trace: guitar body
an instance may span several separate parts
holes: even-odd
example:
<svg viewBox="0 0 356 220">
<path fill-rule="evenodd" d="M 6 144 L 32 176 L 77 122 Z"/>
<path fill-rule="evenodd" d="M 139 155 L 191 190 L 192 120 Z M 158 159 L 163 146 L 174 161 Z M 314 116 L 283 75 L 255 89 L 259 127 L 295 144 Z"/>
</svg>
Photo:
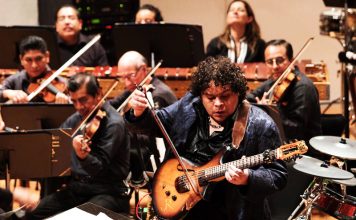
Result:
<svg viewBox="0 0 356 220">
<path fill-rule="evenodd" d="M 211 167 L 219 164 L 222 156 L 225 150 L 222 150 L 210 161 L 206 164 L 200 167 L 186 159 L 182 158 L 183 162 L 187 169 L 193 183 L 196 187 L 196 192 L 189 183 L 187 180 L 185 185 L 190 189 L 182 190 L 177 184 L 177 180 L 182 177 L 185 178 L 185 174 L 177 159 L 171 159 L 166 161 L 155 173 L 153 184 L 153 201 L 155 209 L 158 215 L 164 218 L 172 219 L 173 218 L 178 217 L 193 207 L 197 202 L 201 200 L 205 192 L 207 185 L 200 186 L 197 177 L 198 173 L 208 167 Z M 222 180 L 225 177 L 221 177 Z"/>
<path fill-rule="evenodd" d="M 202 166 L 197 165 L 182 157 L 182 162 L 187 170 L 187 176 L 177 159 L 171 159 L 166 161 L 155 173 L 153 184 L 153 201 L 156 212 L 161 217 L 170 219 L 179 217 L 187 211 L 191 209 L 195 204 L 201 200 L 204 195 L 207 186 L 209 182 L 216 182 L 224 179 L 226 170 L 228 170 L 229 166 L 234 166 L 243 169 L 257 166 L 262 164 L 271 163 L 277 159 L 284 160 L 290 160 L 294 158 L 298 155 L 306 153 L 308 149 L 304 141 L 297 141 L 297 142 L 284 145 L 274 150 L 268 149 L 259 154 L 247 157 L 242 157 L 241 159 L 221 164 L 221 159 L 226 150 L 224 147 L 210 162 Z"/>
</svg>

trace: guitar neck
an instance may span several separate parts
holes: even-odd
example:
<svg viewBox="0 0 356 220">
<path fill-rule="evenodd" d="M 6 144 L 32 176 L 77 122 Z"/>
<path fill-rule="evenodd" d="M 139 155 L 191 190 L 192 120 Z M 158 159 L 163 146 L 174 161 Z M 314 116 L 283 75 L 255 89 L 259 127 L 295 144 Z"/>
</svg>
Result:
<svg viewBox="0 0 356 220">
<path fill-rule="evenodd" d="M 234 166 L 240 169 L 243 169 L 252 167 L 265 163 L 272 161 L 274 161 L 277 156 L 277 150 L 271 150 L 270 152 L 266 151 L 263 153 L 256 155 L 248 157 L 244 157 L 238 160 L 233 161 L 219 165 L 211 167 L 208 168 L 204 170 L 204 179 L 207 181 L 215 179 L 224 176 L 226 172 L 230 165 Z M 268 157 L 268 159 L 265 158 Z"/>
</svg>

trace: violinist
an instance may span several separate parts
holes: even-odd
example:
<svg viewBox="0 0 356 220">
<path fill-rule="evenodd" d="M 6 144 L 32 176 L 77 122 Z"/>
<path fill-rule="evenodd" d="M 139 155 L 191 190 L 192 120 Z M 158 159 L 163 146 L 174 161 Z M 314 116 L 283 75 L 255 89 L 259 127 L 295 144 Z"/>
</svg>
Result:
<svg viewBox="0 0 356 220">
<path fill-rule="evenodd" d="M 124 81 L 125 89 L 121 94 L 109 102 L 114 108 L 118 109 L 122 104 L 136 88 L 146 76 L 149 73 L 146 58 L 136 51 L 128 51 L 119 58 L 118 65 L 118 76 Z M 151 137 L 146 135 L 140 134 L 130 133 L 131 141 L 131 158 L 137 158 L 131 160 L 131 172 L 132 176 L 131 180 L 131 184 L 141 184 L 143 180 L 143 168 L 148 168 L 145 170 L 149 170 L 150 161 L 149 158 L 150 154 L 156 155 L 155 156 L 157 166 L 160 163 L 159 158 L 160 156 L 157 150 L 156 141 L 155 137 Z M 163 82 L 156 77 L 153 76 L 148 78 L 144 85 L 151 85 L 153 88 L 152 95 L 154 104 L 157 109 L 162 108 L 174 103 L 177 99 L 173 91 Z M 140 161 L 140 155 L 135 148 L 139 146 L 144 158 L 144 167 L 139 167 L 137 161 Z"/>
<path fill-rule="evenodd" d="M 20 42 L 19 49 L 20 54 L 19 57 L 23 70 L 5 79 L 0 88 L 0 102 L 10 101 L 13 103 L 27 103 L 28 101 L 27 96 L 40 85 L 41 81 L 50 75 L 51 73 L 49 65 L 50 59 L 50 53 L 47 49 L 47 44 L 41 37 L 35 36 L 28 36 Z M 48 102 L 63 103 L 69 103 L 69 97 L 63 93 L 66 87 L 66 82 L 64 78 L 58 77 L 51 84 L 53 89 L 46 89 L 32 100 L 32 102 L 46 102 L 48 97 Z"/>
<path fill-rule="evenodd" d="M 161 120 L 180 155 L 200 166 L 208 162 L 221 150 L 228 146 L 232 146 L 234 137 L 240 136 L 242 141 L 233 149 L 224 155 L 224 162 L 259 153 L 267 149 L 272 149 L 281 144 L 277 127 L 268 115 L 255 106 L 247 107 L 244 101 L 246 92 L 246 81 L 240 69 L 226 57 L 213 58 L 209 57 L 198 64 L 197 72 L 192 75 L 191 91 L 175 103 L 165 108 L 156 111 L 157 115 Z M 238 220 L 253 219 L 271 219 L 266 197 L 283 188 L 286 183 L 287 172 L 284 162 L 277 161 L 267 165 L 253 167 L 252 169 L 239 169 L 234 166 L 229 167 L 225 174 L 225 180 L 215 183 L 210 183 L 204 195 L 204 199 L 200 200 L 183 219 L 234 219 Z M 158 135 L 162 133 L 147 110 L 148 103 L 143 92 L 136 90 L 130 102 L 132 109 L 125 114 L 125 118 L 131 128 L 149 135 Z M 233 129 L 240 115 L 245 115 L 241 112 L 248 113 L 245 118 L 246 129 Z M 172 159 L 172 151 L 166 155 Z"/>
<path fill-rule="evenodd" d="M 278 95 L 279 99 L 275 100 L 281 119 L 286 137 L 288 140 L 292 140 L 296 139 L 308 142 L 310 138 L 321 134 L 320 110 L 319 97 L 318 92 L 312 81 L 295 66 L 285 79 L 280 85 L 285 88 L 275 88 L 282 93 Z M 265 51 L 265 62 L 270 72 L 270 78 L 259 87 L 246 96 L 250 102 L 256 102 L 262 104 L 267 104 L 268 99 L 266 93 L 272 86 L 276 80 L 280 77 L 290 64 L 293 58 L 293 49 L 290 43 L 282 39 L 272 40 L 267 43 Z"/>
<path fill-rule="evenodd" d="M 86 73 L 78 73 L 69 79 L 68 88 L 70 97 L 77 112 L 72 115 L 63 123 L 61 127 L 75 129 L 90 112 L 94 115 L 89 115 L 89 119 L 86 124 L 89 125 L 99 112 L 103 113 L 103 117 L 98 121 L 96 130 L 92 134 L 90 140 L 85 138 L 87 133 L 85 129 L 73 134 L 71 160 L 71 180 L 65 187 L 54 193 L 44 197 L 34 211 L 28 214 L 28 219 L 42 219 L 75 207 L 86 202 L 90 202 L 116 212 L 129 212 L 129 197 L 127 194 L 127 188 L 123 181 L 127 177 L 129 169 L 129 136 L 122 117 L 107 102 L 103 102 L 101 89 L 98 82 L 94 76 Z"/>
</svg>

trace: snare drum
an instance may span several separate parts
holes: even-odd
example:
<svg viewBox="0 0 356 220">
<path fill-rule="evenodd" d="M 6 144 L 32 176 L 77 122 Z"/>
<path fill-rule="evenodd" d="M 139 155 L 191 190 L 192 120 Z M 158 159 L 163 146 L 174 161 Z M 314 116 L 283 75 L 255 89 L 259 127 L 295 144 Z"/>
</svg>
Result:
<svg viewBox="0 0 356 220">
<path fill-rule="evenodd" d="M 348 195 L 346 195 L 343 200 L 340 204 L 335 214 L 338 219 L 345 219 L 347 220 L 356 219 L 356 198 Z"/>
<path fill-rule="evenodd" d="M 342 202 L 342 196 L 339 194 L 335 192 L 330 189 L 326 188 L 326 190 L 320 194 L 320 195 L 317 200 L 313 203 L 313 207 L 314 206 L 320 210 L 332 216 L 337 217 L 336 214 L 337 210 L 339 209 L 340 205 Z"/>
<path fill-rule="evenodd" d="M 320 16 L 320 33 L 321 35 L 325 35 L 333 37 L 338 37 L 342 36 L 344 32 L 343 27 L 344 13 L 342 10 L 333 8 L 331 10 L 323 11 Z"/>
</svg>

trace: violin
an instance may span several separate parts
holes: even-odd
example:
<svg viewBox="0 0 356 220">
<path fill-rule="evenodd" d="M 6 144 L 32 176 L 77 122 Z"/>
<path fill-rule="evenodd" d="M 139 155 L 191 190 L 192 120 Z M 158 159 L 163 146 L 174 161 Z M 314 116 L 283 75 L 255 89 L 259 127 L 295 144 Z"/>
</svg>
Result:
<svg viewBox="0 0 356 220">
<path fill-rule="evenodd" d="M 55 102 L 57 93 L 62 92 L 63 94 L 66 89 L 66 83 L 62 82 L 57 78 L 50 83 L 42 90 L 40 92 L 38 95 L 39 96 L 47 103 L 51 103 Z M 30 94 L 36 90 L 40 86 L 43 81 L 49 78 L 52 74 L 52 72 L 47 72 L 43 77 L 33 80 L 29 85 L 27 89 L 28 94 Z"/>
<path fill-rule="evenodd" d="M 272 102 L 278 103 L 284 96 L 289 87 L 296 81 L 300 80 L 299 79 L 293 71 L 291 71 L 286 74 L 286 75 L 278 84 L 275 88 L 273 92 L 273 98 Z"/>
<path fill-rule="evenodd" d="M 84 140 L 88 143 L 92 139 L 94 135 L 97 131 L 100 125 L 102 119 L 106 116 L 106 112 L 100 109 L 99 109 L 91 120 L 86 123 L 84 127 L 84 134 L 83 132 Z"/>
<path fill-rule="evenodd" d="M 101 120 L 106 116 L 106 112 L 100 109 L 100 108 L 104 102 L 107 97 L 118 84 L 119 83 L 116 79 L 108 90 L 95 106 L 92 110 L 81 122 L 75 130 L 70 136 L 72 138 L 81 130 L 83 131 L 84 141 L 89 142 L 92 138 L 98 129 L 100 125 Z"/>
</svg>

